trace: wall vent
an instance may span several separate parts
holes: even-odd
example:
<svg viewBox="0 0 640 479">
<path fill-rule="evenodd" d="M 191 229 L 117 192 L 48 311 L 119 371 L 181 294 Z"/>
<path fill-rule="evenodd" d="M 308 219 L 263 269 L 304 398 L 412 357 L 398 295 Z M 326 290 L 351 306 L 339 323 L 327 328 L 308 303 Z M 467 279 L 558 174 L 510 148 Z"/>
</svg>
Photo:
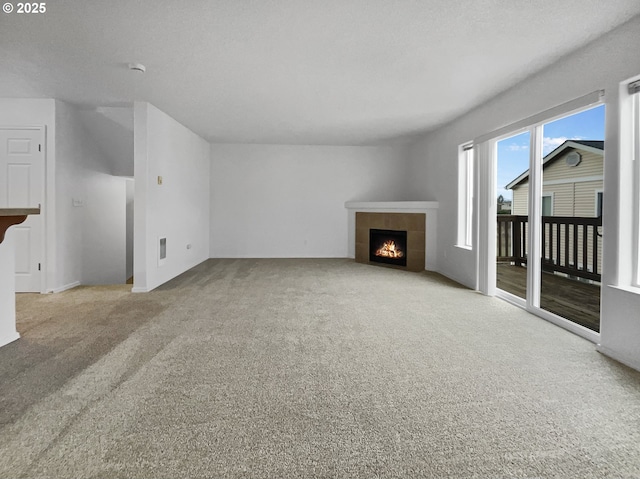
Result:
<svg viewBox="0 0 640 479">
<path fill-rule="evenodd" d="M 162 237 L 164 238 L 159 238 L 158 262 L 159 266 L 163 265 L 166 259 L 167 254 L 166 241 L 166 237 Z"/>
</svg>

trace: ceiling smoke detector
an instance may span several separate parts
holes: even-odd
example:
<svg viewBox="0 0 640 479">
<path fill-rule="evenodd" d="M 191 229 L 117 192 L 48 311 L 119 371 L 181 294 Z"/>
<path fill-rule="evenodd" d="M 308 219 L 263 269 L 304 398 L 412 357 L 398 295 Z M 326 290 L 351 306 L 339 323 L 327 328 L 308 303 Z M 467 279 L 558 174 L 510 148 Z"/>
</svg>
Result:
<svg viewBox="0 0 640 479">
<path fill-rule="evenodd" d="M 146 71 L 146 67 L 140 63 L 130 63 L 129 62 L 128 67 L 131 71 L 135 71 L 143 73 Z"/>
</svg>

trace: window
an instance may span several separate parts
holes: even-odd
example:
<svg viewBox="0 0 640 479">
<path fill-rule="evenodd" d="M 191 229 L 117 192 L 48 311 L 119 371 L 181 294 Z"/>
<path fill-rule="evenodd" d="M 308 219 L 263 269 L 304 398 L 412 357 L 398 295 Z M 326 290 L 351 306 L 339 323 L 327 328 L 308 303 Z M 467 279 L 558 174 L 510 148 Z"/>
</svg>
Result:
<svg viewBox="0 0 640 479">
<path fill-rule="evenodd" d="M 473 168 L 473 144 L 465 144 L 459 147 L 458 176 L 458 246 L 469 248 L 473 246 L 472 224 L 473 212 L 474 179 Z"/>
<path fill-rule="evenodd" d="M 603 191 L 601 190 L 596 190 L 596 194 L 595 201 L 596 201 L 595 208 L 595 216 L 597 217 L 601 217 L 603 213 Z"/>
<path fill-rule="evenodd" d="M 543 195 L 542 198 L 542 216 L 552 216 L 553 214 L 553 196 L 551 195 Z"/>
</svg>

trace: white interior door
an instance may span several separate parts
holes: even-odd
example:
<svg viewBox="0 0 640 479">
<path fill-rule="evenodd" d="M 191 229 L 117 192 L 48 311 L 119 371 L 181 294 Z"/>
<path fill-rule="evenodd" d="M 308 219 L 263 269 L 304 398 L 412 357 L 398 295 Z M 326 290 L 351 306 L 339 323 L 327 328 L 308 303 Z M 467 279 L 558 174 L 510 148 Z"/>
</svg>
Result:
<svg viewBox="0 0 640 479">
<path fill-rule="evenodd" d="M 0 129 L 0 207 L 11 208 L 37 207 L 43 204 L 44 182 L 45 171 L 43 145 L 43 133 L 41 129 Z M 16 292 L 41 292 L 41 276 L 43 220 L 41 215 L 30 215 L 24 223 L 11 227 L 15 240 Z"/>
</svg>

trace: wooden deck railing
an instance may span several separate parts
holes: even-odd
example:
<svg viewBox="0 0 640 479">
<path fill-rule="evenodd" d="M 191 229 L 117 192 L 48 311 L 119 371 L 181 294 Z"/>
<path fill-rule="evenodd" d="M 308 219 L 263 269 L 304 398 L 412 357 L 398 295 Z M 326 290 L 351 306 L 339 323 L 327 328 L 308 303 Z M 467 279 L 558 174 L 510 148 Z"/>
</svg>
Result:
<svg viewBox="0 0 640 479">
<path fill-rule="evenodd" d="M 601 282 L 602 230 L 602 217 L 575 217 L 543 216 L 542 221 L 542 270 L 550 272 L 558 272 L 573 276 Z M 527 232 L 528 228 L 528 216 L 520 215 L 497 215 L 497 262 L 508 262 L 523 266 L 527 264 L 528 248 Z"/>
</svg>

